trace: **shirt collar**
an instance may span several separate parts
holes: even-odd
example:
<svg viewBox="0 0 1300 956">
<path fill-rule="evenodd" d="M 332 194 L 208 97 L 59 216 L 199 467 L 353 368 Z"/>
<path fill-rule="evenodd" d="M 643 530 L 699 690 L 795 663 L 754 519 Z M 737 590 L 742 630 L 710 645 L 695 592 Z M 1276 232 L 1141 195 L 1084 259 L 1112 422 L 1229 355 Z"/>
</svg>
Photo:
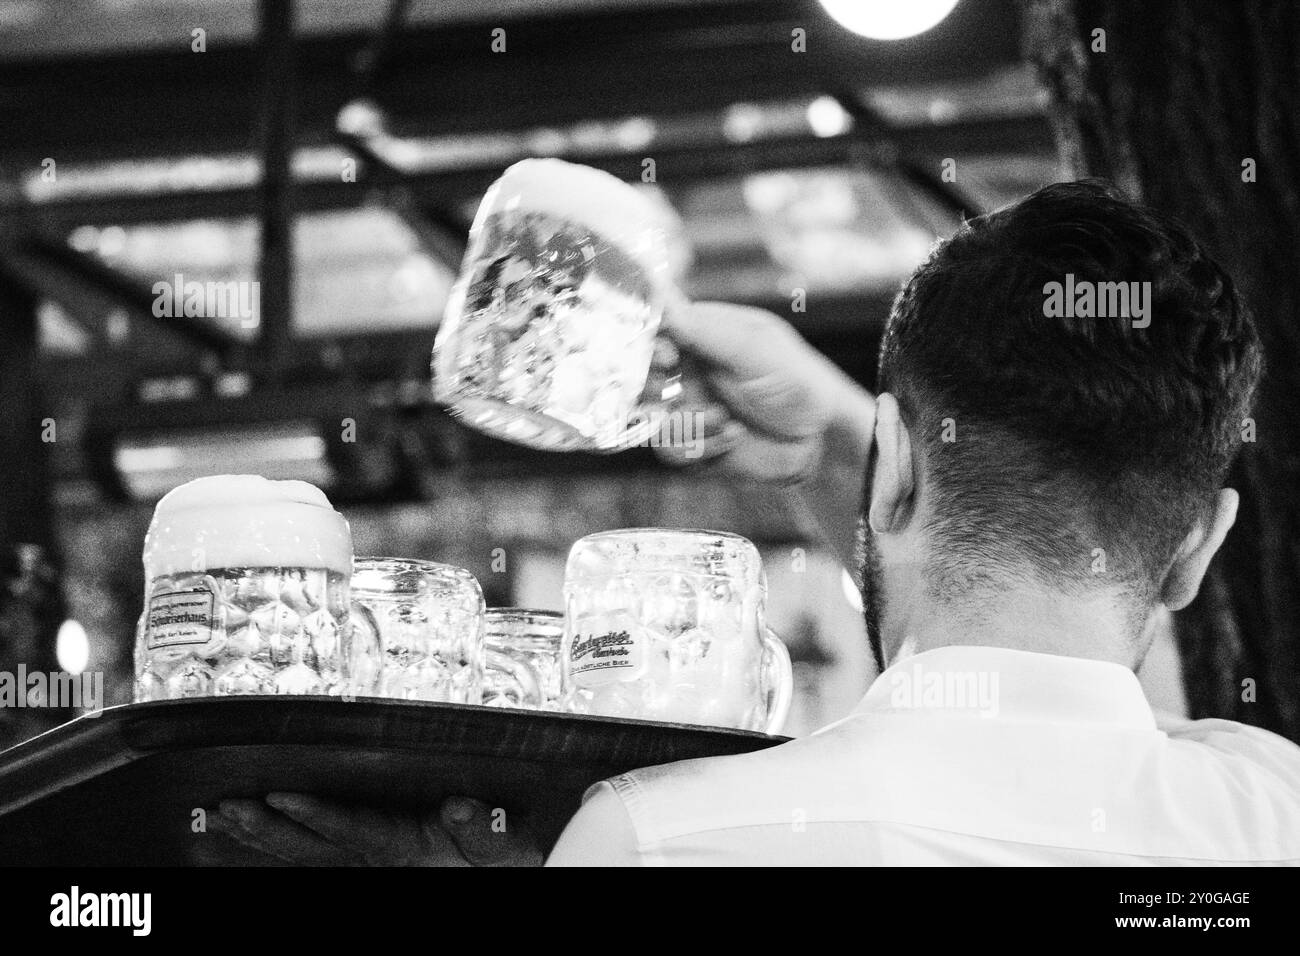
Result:
<svg viewBox="0 0 1300 956">
<path fill-rule="evenodd" d="M 997 647 L 956 645 L 937 648 L 911 656 L 881 672 L 855 710 L 854 714 L 940 711 L 946 716 L 960 715 L 1016 721 L 1098 724 L 1137 729 L 1155 730 L 1155 718 L 1133 671 L 1116 663 Z"/>
</svg>

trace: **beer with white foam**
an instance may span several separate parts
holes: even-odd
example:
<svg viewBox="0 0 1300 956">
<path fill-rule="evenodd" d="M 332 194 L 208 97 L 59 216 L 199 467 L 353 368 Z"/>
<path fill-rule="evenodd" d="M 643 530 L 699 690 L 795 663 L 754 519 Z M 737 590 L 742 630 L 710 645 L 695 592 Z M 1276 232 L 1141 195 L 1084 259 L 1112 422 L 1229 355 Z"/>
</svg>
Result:
<svg viewBox="0 0 1300 956">
<path fill-rule="evenodd" d="M 349 620 L 352 549 L 350 529 L 319 489 L 302 481 L 273 481 L 257 476 L 217 476 L 195 480 L 172 491 L 159 502 L 147 535 L 143 555 L 146 583 L 144 609 L 137 630 L 135 699 L 141 701 L 192 697 L 261 694 L 338 694 L 372 692 L 380 661 L 377 647 L 355 646 Z"/>
</svg>

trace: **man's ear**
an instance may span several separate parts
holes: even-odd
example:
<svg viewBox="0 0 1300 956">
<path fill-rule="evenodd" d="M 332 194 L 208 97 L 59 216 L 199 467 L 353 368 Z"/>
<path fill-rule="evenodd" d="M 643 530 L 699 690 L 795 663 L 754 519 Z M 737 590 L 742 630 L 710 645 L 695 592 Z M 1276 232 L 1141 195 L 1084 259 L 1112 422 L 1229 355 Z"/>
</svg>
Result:
<svg viewBox="0 0 1300 956">
<path fill-rule="evenodd" d="M 876 460 L 873 475 L 868 514 L 868 522 L 873 532 L 882 533 L 899 530 L 910 512 L 915 484 L 911 441 L 907 428 L 901 418 L 897 401 L 892 394 L 883 393 L 878 396 L 875 435 Z"/>
<path fill-rule="evenodd" d="M 1198 522 L 1183 541 L 1162 585 L 1161 600 L 1170 610 L 1179 610 L 1187 606 L 1196 596 L 1211 559 L 1218 550 L 1235 521 L 1240 498 L 1234 489 L 1222 489 L 1217 495 L 1214 508 L 1207 525 Z"/>
</svg>

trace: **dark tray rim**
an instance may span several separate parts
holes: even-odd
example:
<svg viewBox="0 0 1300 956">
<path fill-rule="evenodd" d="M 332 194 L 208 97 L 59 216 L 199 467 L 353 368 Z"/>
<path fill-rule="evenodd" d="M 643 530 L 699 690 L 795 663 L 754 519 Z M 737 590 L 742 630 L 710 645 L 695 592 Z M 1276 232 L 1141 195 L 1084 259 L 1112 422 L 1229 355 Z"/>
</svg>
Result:
<svg viewBox="0 0 1300 956">
<path fill-rule="evenodd" d="M 711 742 L 725 752 L 740 743 L 776 745 L 791 738 L 738 729 L 462 704 L 359 697 L 347 702 L 337 697 L 253 695 L 240 697 L 196 698 L 119 705 L 75 719 L 0 752 L 0 817 L 131 763 L 175 750 L 271 745 L 443 753 L 549 762 L 615 757 L 627 740 L 652 736 L 703 751 Z"/>
</svg>

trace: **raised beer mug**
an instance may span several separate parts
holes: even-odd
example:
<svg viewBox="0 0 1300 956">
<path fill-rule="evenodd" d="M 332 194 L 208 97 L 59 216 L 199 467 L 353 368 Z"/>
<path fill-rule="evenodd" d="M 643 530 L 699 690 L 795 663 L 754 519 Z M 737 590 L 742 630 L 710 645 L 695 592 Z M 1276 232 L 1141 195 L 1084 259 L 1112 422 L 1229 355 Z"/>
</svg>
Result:
<svg viewBox="0 0 1300 956">
<path fill-rule="evenodd" d="M 135 700 L 144 701 L 191 697 L 261 694 L 319 694 L 345 696 L 372 694 L 383 660 L 370 630 L 354 627 L 349 586 L 352 549 L 350 529 L 319 489 L 303 481 L 272 481 L 255 475 L 203 477 L 174 489 L 158 502 L 144 545 L 145 602 L 137 630 Z"/>
<path fill-rule="evenodd" d="M 471 427 L 507 440 L 545 450 L 615 451 L 647 440 L 660 429 L 665 411 L 679 390 L 674 349 L 657 338 L 665 303 L 676 294 L 668 242 L 671 216 L 634 187 L 602 171 L 553 159 L 528 159 L 512 165 L 484 196 L 473 224 L 460 276 L 453 288 L 435 342 L 432 364 L 435 398 Z"/>
<path fill-rule="evenodd" d="M 561 658 L 565 708 L 580 713 L 779 732 L 789 711 L 793 682 L 788 652 L 765 624 L 766 582 L 757 548 L 742 536 L 714 531 L 648 528 L 610 531 L 586 536 L 574 544 L 567 562 L 564 588 L 566 612 Z"/>
</svg>

